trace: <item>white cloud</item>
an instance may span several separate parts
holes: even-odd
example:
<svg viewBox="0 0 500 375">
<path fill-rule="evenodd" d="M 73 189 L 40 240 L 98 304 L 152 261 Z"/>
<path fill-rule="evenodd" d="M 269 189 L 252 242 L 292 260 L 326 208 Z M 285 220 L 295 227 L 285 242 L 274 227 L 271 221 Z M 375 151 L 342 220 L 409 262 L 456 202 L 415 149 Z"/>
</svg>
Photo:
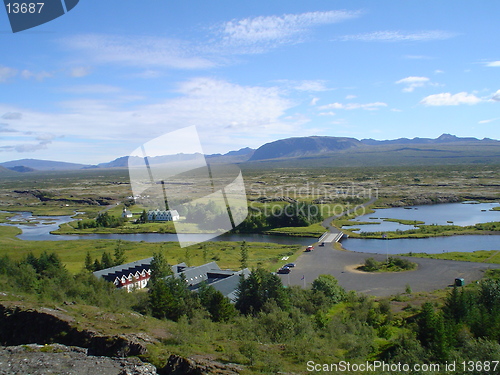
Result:
<svg viewBox="0 0 500 375">
<path fill-rule="evenodd" d="M 348 95 L 347 94 L 346 99 L 349 100 L 357 98 L 357 96 L 355 95 Z"/>
<path fill-rule="evenodd" d="M 205 58 L 197 56 L 200 52 L 188 42 L 176 39 L 168 38 L 140 36 L 123 36 L 99 34 L 84 34 L 63 39 L 63 44 L 69 49 L 80 51 L 88 58 L 94 62 L 99 63 L 121 63 L 125 65 L 143 67 L 157 67 L 181 69 L 200 69 L 212 67 L 216 64 Z"/>
<path fill-rule="evenodd" d="M 336 116 L 336 113 L 331 111 L 327 112 L 321 112 L 317 115 L 322 116 Z"/>
<path fill-rule="evenodd" d="M 499 101 L 500 103 L 500 90 L 497 90 L 496 93 L 494 93 L 491 99 L 494 101 Z"/>
<path fill-rule="evenodd" d="M 38 81 L 42 81 L 46 78 L 49 78 L 53 76 L 53 74 L 49 72 L 43 71 L 39 72 L 35 72 L 25 69 L 20 72 L 21 76 L 25 79 L 29 79 L 33 78 Z"/>
<path fill-rule="evenodd" d="M 346 35 L 341 37 L 340 40 L 345 41 L 365 41 L 369 42 L 373 41 L 390 42 L 401 42 L 408 41 L 415 42 L 424 41 L 443 40 L 455 37 L 458 34 L 440 30 L 432 30 L 428 31 L 411 32 L 393 31 L 379 31 L 367 33 L 351 35 Z"/>
<path fill-rule="evenodd" d="M 320 98 L 315 97 L 315 98 L 312 99 L 310 103 L 310 105 L 315 106 L 320 99 Z"/>
<path fill-rule="evenodd" d="M 372 110 L 377 110 L 381 107 L 386 107 L 387 105 L 386 103 L 382 102 L 378 102 L 362 104 L 358 103 L 350 103 L 344 104 L 336 102 L 319 107 L 319 108 L 323 110 L 332 109 L 336 109 L 353 110 L 357 109 Z"/>
<path fill-rule="evenodd" d="M 16 112 L 8 112 L 1 116 L 2 119 L 11 120 L 18 120 L 22 118 L 22 113 Z"/>
<path fill-rule="evenodd" d="M 299 36 L 315 26 L 335 23 L 354 18 L 359 16 L 360 12 L 356 11 L 319 11 L 299 14 L 287 14 L 280 16 L 262 16 L 229 21 L 219 26 L 218 30 L 222 37 L 224 44 L 235 46 L 254 46 L 258 44 L 269 47 L 285 43 L 296 42 Z M 256 48 L 255 52 L 261 51 Z"/>
<path fill-rule="evenodd" d="M 483 100 L 473 94 L 469 94 L 466 92 L 462 92 L 455 94 L 447 93 L 443 93 L 431 95 L 426 97 L 422 99 L 420 103 L 427 106 L 454 106 L 464 104 L 473 105 L 481 102 Z"/>
<path fill-rule="evenodd" d="M 402 84 L 406 86 L 402 91 L 405 92 L 413 92 L 415 88 L 422 87 L 429 83 L 430 79 L 426 77 L 423 77 L 412 76 L 401 79 L 395 82 L 397 84 Z"/>
<path fill-rule="evenodd" d="M 478 121 L 478 124 L 485 124 L 500 120 L 500 118 L 492 118 L 494 119 L 490 119 Z"/>
<path fill-rule="evenodd" d="M 91 69 L 87 67 L 75 67 L 70 70 L 70 74 L 72 77 L 79 78 L 89 75 L 91 71 Z"/>
<path fill-rule="evenodd" d="M 486 63 L 486 66 L 489 67 L 500 67 L 500 61 L 494 61 Z"/>
<path fill-rule="evenodd" d="M 200 77 L 181 82 L 177 87 L 175 97 L 149 104 L 133 105 L 115 98 L 111 100 L 87 99 L 72 100 L 59 103 L 62 113 L 46 112 L 24 108 L 17 108 L 0 104 L 0 113 L 23 113 L 22 118 L 16 120 L 16 130 L 24 134 L 25 142 L 13 138 L 2 143 L 11 147 L 3 151 L 34 151 L 48 147 L 51 141 L 54 147 L 61 142 L 60 137 L 65 136 L 66 143 L 70 139 L 79 139 L 74 145 L 76 153 L 84 147 L 102 141 L 108 144 L 119 143 L 120 151 L 107 150 L 110 154 L 123 155 L 147 140 L 177 129 L 191 125 L 196 125 L 203 143 L 208 144 L 207 152 L 220 152 L 221 148 L 243 146 L 259 146 L 263 139 L 268 142 L 274 134 L 295 135 L 301 125 L 309 120 L 304 117 L 293 117 L 287 120 L 287 111 L 295 105 L 278 87 L 244 86 L 212 78 Z"/>
<path fill-rule="evenodd" d="M 306 81 L 297 82 L 297 83 L 294 87 L 294 89 L 299 91 L 318 92 L 330 90 L 326 87 L 326 81 L 322 80 L 304 80 Z"/>
<path fill-rule="evenodd" d="M 0 82 L 5 82 L 16 75 L 17 74 L 17 70 L 9 67 L 4 66 L 0 66 Z"/>
</svg>

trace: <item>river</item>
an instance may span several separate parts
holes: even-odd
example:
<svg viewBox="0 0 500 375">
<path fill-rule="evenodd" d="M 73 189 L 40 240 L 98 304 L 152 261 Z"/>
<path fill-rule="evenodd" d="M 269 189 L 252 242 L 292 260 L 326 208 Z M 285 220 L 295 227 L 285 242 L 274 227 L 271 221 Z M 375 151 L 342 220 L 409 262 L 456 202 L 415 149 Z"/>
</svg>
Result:
<svg viewBox="0 0 500 375">
<path fill-rule="evenodd" d="M 349 238 L 342 240 L 342 244 L 346 249 L 359 252 L 396 254 L 414 252 L 439 253 L 455 251 L 468 252 L 479 250 L 500 250 L 500 235 L 464 235 L 413 239 L 394 239 L 390 240 L 374 239 L 359 239 Z M 479 222 L 500 221 L 500 211 L 490 211 L 498 203 L 465 204 L 459 202 L 429 206 L 415 206 L 410 209 L 396 208 L 377 210 L 376 213 L 358 217 L 357 221 L 378 221 L 369 217 L 387 217 L 410 220 L 419 220 L 432 223 L 445 223 L 451 221 L 458 225 L 471 225 Z M 119 239 L 131 241 L 160 242 L 177 241 L 177 234 L 149 233 L 127 234 L 96 234 L 74 235 L 53 235 L 49 232 L 56 230 L 60 224 L 75 220 L 70 216 L 32 216 L 30 212 L 20 212 L 9 220 L 16 221 L 33 221 L 39 223 L 26 225 L 18 223 L 1 225 L 14 225 L 24 232 L 16 237 L 24 240 L 41 241 L 81 240 L 86 239 Z M 291 245 L 309 245 L 317 241 L 317 238 L 283 236 L 256 234 L 226 234 L 211 239 L 211 241 L 236 241 L 263 242 Z M 369 227 L 377 227 L 377 230 L 386 231 L 384 224 L 400 224 L 382 221 L 382 224 L 369 225 Z M 193 239 L 201 235 L 193 234 Z M 407 229 L 414 226 L 401 226 Z"/>
</svg>

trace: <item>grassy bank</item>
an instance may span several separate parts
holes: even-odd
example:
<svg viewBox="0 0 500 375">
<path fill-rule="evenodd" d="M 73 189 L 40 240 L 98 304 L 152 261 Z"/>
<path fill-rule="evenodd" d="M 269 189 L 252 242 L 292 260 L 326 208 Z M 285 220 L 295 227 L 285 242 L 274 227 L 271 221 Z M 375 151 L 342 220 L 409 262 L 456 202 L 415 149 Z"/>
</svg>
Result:
<svg viewBox="0 0 500 375">
<path fill-rule="evenodd" d="M 25 241 L 14 237 L 22 232 L 18 228 L 7 226 L 0 226 L 0 246 L 3 255 L 7 255 L 14 260 L 20 260 L 31 252 L 38 256 L 45 251 L 49 253 L 54 252 L 59 256 L 70 272 L 77 273 L 83 268 L 86 255 L 89 251 L 93 259 L 100 259 L 104 251 L 112 254 L 117 246 L 121 246 L 125 251 L 127 262 L 143 259 L 151 256 L 155 252 L 163 250 L 168 261 L 172 264 L 183 262 L 193 265 L 198 265 L 215 260 L 223 268 L 240 269 L 240 248 L 241 242 L 207 242 L 203 244 L 180 248 L 177 242 L 148 243 L 117 240 L 90 240 L 42 241 Z M 282 258 L 288 256 L 294 259 L 301 253 L 303 247 L 296 245 L 284 245 L 265 243 L 248 242 L 248 264 L 250 268 L 260 265 L 265 269 L 274 270 L 279 266 Z"/>
<path fill-rule="evenodd" d="M 491 263 L 500 264 L 500 251 L 493 250 L 489 251 L 485 250 L 479 250 L 481 251 L 467 252 L 449 252 L 438 254 L 417 253 L 413 253 L 399 254 L 402 255 L 422 258 L 441 259 L 452 260 L 474 262 L 487 263 Z"/>
<path fill-rule="evenodd" d="M 342 226 L 345 221 L 336 221 L 335 225 L 351 237 L 354 238 L 379 239 L 384 235 L 389 239 L 408 238 L 423 238 L 443 236 L 466 235 L 500 235 L 500 222 L 496 222 L 482 223 L 471 226 L 443 225 L 425 225 L 419 224 L 417 228 L 404 231 L 399 230 L 395 231 L 389 231 L 367 232 L 357 233 L 352 231 L 360 228 L 342 228 Z M 359 223 L 350 221 L 348 225 L 354 226 Z"/>
</svg>

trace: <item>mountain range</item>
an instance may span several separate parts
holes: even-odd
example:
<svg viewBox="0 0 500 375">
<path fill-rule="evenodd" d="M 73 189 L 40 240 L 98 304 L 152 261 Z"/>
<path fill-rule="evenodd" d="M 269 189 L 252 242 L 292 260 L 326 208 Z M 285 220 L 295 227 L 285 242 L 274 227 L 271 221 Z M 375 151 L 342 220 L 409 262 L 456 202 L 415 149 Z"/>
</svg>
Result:
<svg viewBox="0 0 500 375">
<path fill-rule="evenodd" d="M 338 166 L 391 165 L 461 164 L 465 163 L 500 164 L 500 141 L 488 138 L 480 139 L 469 137 L 463 138 L 448 134 L 443 134 L 436 139 L 426 138 L 402 138 L 391 140 L 358 139 L 345 137 L 316 136 L 287 138 L 267 143 L 256 149 L 246 147 L 236 151 L 231 151 L 225 154 L 204 155 L 209 164 L 229 163 L 241 163 L 255 166 L 260 164 L 305 165 L 327 166 L 333 164 Z M 129 156 L 123 156 L 109 162 L 92 165 L 33 159 L 23 159 L 0 163 L 0 174 L 2 175 L 40 171 L 51 171 L 93 169 L 126 168 L 128 164 Z M 184 161 L 194 158 L 195 154 L 177 154 L 148 158 L 151 164 L 166 162 Z"/>
</svg>

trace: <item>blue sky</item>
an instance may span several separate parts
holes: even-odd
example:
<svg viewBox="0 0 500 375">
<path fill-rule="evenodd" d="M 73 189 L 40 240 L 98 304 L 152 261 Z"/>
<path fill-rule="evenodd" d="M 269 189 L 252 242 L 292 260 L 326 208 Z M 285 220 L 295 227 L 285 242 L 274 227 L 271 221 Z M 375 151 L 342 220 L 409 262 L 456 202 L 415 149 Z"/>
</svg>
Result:
<svg viewBox="0 0 500 375">
<path fill-rule="evenodd" d="M 12 34 L 5 10 L 0 11 L 0 161 L 33 158 L 88 163 L 106 162 L 129 154 L 143 143 L 176 129 L 196 124 L 205 153 L 222 153 L 248 146 L 255 148 L 267 142 L 286 137 L 319 135 L 382 139 L 405 137 L 436 137 L 443 133 L 500 139 L 500 40 L 497 33 L 500 2 L 432 1 L 258 1 L 82 0 L 73 10 L 56 20 L 32 29 Z"/>
</svg>

